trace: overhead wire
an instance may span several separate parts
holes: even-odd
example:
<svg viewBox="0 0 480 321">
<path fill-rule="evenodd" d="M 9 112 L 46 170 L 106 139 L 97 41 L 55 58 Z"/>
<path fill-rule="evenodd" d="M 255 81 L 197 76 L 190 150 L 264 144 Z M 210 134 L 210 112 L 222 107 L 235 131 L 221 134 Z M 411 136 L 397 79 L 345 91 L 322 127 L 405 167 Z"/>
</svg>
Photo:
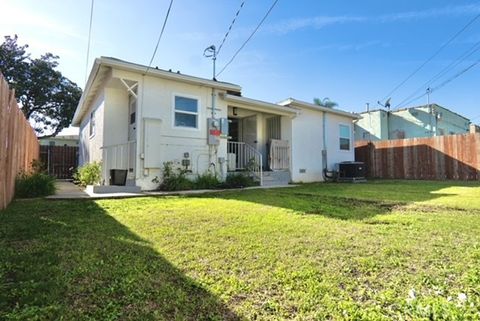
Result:
<svg viewBox="0 0 480 321">
<path fill-rule="evenodd" d="M 415 75 L 421 70 L 431 61 L 439 54 L 459 36 L 479 18 L 480 18 L 480 13 L 473 18 L 464 26 L 457 32 L 445 43 L 431 56 L 403 80 L 390 91 L 382 100 L 383 102 L 388 98 L 400 88 Z"/>
<path fill-rule="evenodd" d="M 458 78 L 476 66 L 480 63 L 480 59 L 469 65 L 469 66 L 443 82 L 435 87 L 430 89 L 429 91 L 412 99 L 405 104 L 406 105 L 410 104 L 419 99 L 438 90 L 442 88 L 454 80 Z"/>
<path fill-rule="evenodd" d="M 224 36 L 224 37 L 219 46 L 216 53 L 217 57 L 220 52 L 222 48 L 232 29 L 245 3 L 245 1 L 242 1 L 240 6 L 237 11 L 228 29 Z"/>
<path fill-rule="evenodd" d="M 439 79 L 440 79 L 450 71 L 459 65 L 476 52 L 480 50 L 480 41 L 478 41 L 464 53 L 431 78 L 419 87 L 411 94 L 396 105 L 395 109 L 400 108 L 407 101 L 408 101 L 417 94 L 424 89 L 430 86 L 434 82 Z"/>
<path fill-rule="evenodd" d="M 167 11 L 164 20 L 157 42 L 153 53 L 145 73 L 149 73 L 148 72 L 151 67 L 153 61 L 157 52 L 159 45 L 160 42 L 164 33 L 165 28 L 168 20 L 173 3 L 173 0 L 171 0 Z"/>
<path fill-rule="evenodd" d="M 234 60 L 240 52 L 245 46 L 252 38 L 267 18 L 271 12 L 278 2 L 280 0 L 275 0 L 270 7 L 262 19 L 257 26 L 250 35 L 234 54 L 231 58 L 224 66 L 216 75 L 216 77 L 223 73 L 223 72 Z"/>
<path fill-rule="evenodd" d="M 93 20 L 94 4 L 94 0 L 91 0 L 90 15 L 89 26 L 88 39 L 86 57 L 85 76 L 84 82 L 86 83 L 87 81 L 88 70 L 89 60 L 90 51 L 91 41 L 92 24 Z"/>
</svg>

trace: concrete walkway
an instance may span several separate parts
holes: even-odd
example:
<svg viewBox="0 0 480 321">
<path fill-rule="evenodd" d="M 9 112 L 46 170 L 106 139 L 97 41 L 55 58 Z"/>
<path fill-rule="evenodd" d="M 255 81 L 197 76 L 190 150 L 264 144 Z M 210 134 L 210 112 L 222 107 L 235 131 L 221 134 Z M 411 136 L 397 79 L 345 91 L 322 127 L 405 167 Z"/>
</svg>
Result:
<svg viewBox="0 0 480 321">
<path fill-rule="evenodd" d="M 48 196 L 45 198 L 50 199 L 79 199 L 83 198 L 87 199 L 91 197 L 79 187 L 71 182 L 72 181 L 57 180 L 56 183 L 56 187 L 57 189 L 55 195 Z"/>
<path fill-rule="evenodd" d="M 103 194 L 88 193 L 76 185 L 69 181 L 57 181 L 56 183 L 57 189 L 56 194 L 45 198 L 55 200 L 78 199 L 104 199 L 127 198 L 137 197 L 160 196 L 189 195 L 197 195 L 209 193 L 216 193 L 228 191 L 237 191 L 253 189 L 280 188 L 286 188 L 298 186 L 298 185 L 267 186 L 258 186 L 245 188 L 213 190 L 212 189 L 202 190 L 174 191 L 175 192 L 157 191 L 147 191 L 139 193 L 101 193 Z"/>
</svg>

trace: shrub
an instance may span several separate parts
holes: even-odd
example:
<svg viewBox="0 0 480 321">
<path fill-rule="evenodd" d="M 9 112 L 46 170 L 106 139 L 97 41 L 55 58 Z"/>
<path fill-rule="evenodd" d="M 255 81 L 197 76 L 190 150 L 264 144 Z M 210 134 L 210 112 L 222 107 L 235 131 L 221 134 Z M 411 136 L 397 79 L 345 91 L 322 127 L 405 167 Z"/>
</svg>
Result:
<svg viewBox="0 0 480 321">
<path fill-rule="evenodd" d="M 191 181 L 186 177 L 187 171 L 183 169 L 176 169 L 178 170 L 173 169 L 173 165 L 172 162 L 165 162 L 163 168 L 163 179 L 159 189 L 166 191 L 170 191 L 187 190 L 192 189 L 194 185 L 192 181 Z"/>
<path fill-rule="evenodd" d="M 221 186 L 221 183 L 217 177 L 217 176 L 208 172 L 203 174 L 202 174 L 197 177 L 194 182 L 194 187 L 197 189 L 213 189 L 217 188 Z"/>
<path fill-rule="evenodd" d="M 54 194 L 56 189 L 55 184 L 55 178 L 41 172 L 36 171 L 30 172 L 32 173 L 24 172 L 19 174 L 16 179 L 15 192 L 15 196 L 19 198 L 30 198 L 46 196 Z"/>
<path fill-rule="evenodd" d="M 223 184 L 225 188 L 240 188 L 259 185 L 258 184 L 258 183 L 254 181 L 254 179 L 248 175 L 243 173 L 236 173 L 232 174 L 229 174 L 226 179 L 226 180 Z"/>
<path fill-rule="evenodd" d="M 78 168 L 74 175 L 74 182 L 75 182 L 82 186 L 92 185 L 99 184 L 101 180 L 101 162 L 94 162 L 85 165 Z"/>
</svg>

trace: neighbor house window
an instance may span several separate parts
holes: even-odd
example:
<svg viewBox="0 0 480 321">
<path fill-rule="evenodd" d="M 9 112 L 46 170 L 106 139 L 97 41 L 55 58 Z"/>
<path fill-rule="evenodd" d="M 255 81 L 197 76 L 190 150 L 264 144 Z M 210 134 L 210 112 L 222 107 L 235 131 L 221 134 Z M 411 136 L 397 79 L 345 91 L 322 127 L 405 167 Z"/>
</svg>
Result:
<svg viewBox="0 0 480 321">
<path fill-rule="evenodd" d="M 198 100 L 196 99 L 178 96 L 175 96 L 174 103 L 174 126 L 177 127 L 198 128 Z"/>
<path fill-rule="evenodd" d="M 90 115 L 90 122 L 89 131 L 89 135 L 92 136 L 95 134 L 95 111 L 92 111 Z"/>
<path fill-rule="evenodd" d="M 339 131 L 340 133 L 339 138 L 340 136 L 339 142 L 340 150 L 350 150 L 351 135 L 350 132 L 350 126 L 346 125 L 339 125 Z"/>
</svg>

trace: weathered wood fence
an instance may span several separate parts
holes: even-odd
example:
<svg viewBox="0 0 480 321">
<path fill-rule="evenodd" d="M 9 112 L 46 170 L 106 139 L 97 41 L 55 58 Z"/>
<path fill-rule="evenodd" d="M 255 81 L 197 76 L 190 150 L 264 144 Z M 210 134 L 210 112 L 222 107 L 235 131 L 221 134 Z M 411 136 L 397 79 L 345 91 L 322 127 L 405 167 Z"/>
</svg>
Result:
<svg viewBox="0 0 480 321">
<path fill-rule="evenodd" d="M 480 134 L 473 134 L 453 135 L 424 138 L 402 139 L 370 142 L 366 141 L 358 141 L 355 145 L 355 157 L 357 161 L 365 162 L 367 166 L 367 175 L 372 178 L 420 179 L 443 180 L 447 179 L 456 180 L 480 180 Z"/>
<path fill-rule="evenodd" d="M 68 179 L 72 178 L 74 170 L 78 167 L 78 154 L 79 148 L 75 146 L 53 146 L 47 145 L 45 146 L 40 146 L 40 160 L 46 167 L 48 174 L 57 178 L 58 179 Z"/>
<path fill-rule="evenodd" d="M 4 209 L 10 203 L 14 196 L 16 175 L 23 170 L 29 170 L 32 160 L 39 158 L 39 144 L 34 131 L 18 106 L 15 97 L 14 91 L 9 89 L 8 84 L 0 72 L 0 210 Z"/>
</svg>

